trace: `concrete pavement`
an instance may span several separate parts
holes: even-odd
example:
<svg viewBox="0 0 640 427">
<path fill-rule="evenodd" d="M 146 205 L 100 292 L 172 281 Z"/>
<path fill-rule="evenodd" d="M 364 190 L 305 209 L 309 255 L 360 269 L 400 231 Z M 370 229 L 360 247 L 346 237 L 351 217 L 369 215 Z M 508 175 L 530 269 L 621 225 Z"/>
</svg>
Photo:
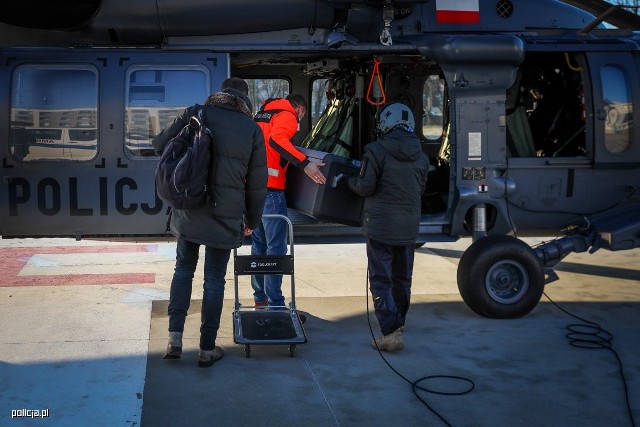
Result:
<svg viewBox="0 0 640 427">
<path fill-rule="evenodd" d="M 304 328 L 309 342 L 298 345 L 292 358 L 286 346 L 252 346 L 251 358 L 246 357 L 243 346 L 234 343 L 231 319 L 233 307 L 232 262 L 228 269 L 225 307 L 217 344 L 225 350 L 225 357 L 208 370 L 196 367 L 202 272 L 200 267 L 194 282 L 193 302 L 185 331 L 183 360 L 170 362 L 162 359 L 167 336 L 166 308 L 175 255 L 175 243 L 128 243 L 42 239 L 0 240 L 0 425 L 117 426 L 211 425 L 216 426 L 374 426 L 382 425 L 525 426 L 632 426 L 626 401 L 628 397 L 636 425 L 640 419 L 640 250 L 571 255 L 558 265 L 559 281 L 549 285 L 538 308 L 520 320 L 492 320 L 477 316 L 463 304 L 455 283 L 457 260 L 470 241 L 429 244 L 416 253 L 412 307 L 408 317 L 404 352 L 380 355 L 369 347 L 371 332 L 368 320 L 377 336 L 377 323 L 367 309 L 365 245 L 296 245 L 295 250 L 296 306 L 309 316 Z M 569 344 L 567 325 L 593 320 L 613 335 L 612 350 L 586 350 Z M 247 277 L 240 277 L 240 299 L 249 303 L 251 292 Z M 426 376 L 455 376 L 421 381 L 416 385 L 445 395 L 413 389 L 412 384 Z"/>
</svg>

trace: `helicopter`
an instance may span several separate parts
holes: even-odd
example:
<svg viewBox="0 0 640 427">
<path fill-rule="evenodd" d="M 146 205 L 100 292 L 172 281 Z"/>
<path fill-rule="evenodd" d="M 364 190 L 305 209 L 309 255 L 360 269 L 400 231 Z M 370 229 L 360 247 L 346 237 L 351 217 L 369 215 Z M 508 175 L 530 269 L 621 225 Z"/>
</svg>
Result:
<svg viewBox="0 0 640 427">
<path fill-rule="evenodd" d="M 4 238 L 33 237 L 73 237 L 77 239 L 127 239 L 166 238 L 166 208 L 155 192 L 154 171 L 158 160 L 150 141 L 188 105 L 201 102 L 231 75 L 247 80 L 255 111 L 264 99 L 300 92 L 309 100 L 309 111 L 293 141 L 300 149 L 339 156 L 356 169 L 366 144 L 375 139 L 375 114 L 385 103 L 402 102 L 413 110 L 418 135 L 431 163 L 416 246 L 472 237 L 458 264 L 457 283 L 464 302 L 480 316 L 502 319 L 524 317 L 539 303 L 545 285 L 559 279 L 552 268 L 570 253 L 629 250 L 640 246 L 640 130 L 634 118 L 640 92 L 640 17 L 604 1 L 512 0 L 295 0 L 263 1 L 71 0 L 61 5 L 40 0 L 25 0 L 0 17 L 0 186 L 0 235 Z M 364 241 L 358 226 L 345 216 L 358 215 L 355 194 L 345 203 L 326 204 L 339 215 L 313 216 L 294 206 L 290 211 L 297 242 L 327 243 Z M 551 237 L 534 247 L 524 242 L 523 237 Z M 325 194 L 340 190 L 327 184 Z M 339 211 L 352 203 L 350 212 Z"/>
</svg>

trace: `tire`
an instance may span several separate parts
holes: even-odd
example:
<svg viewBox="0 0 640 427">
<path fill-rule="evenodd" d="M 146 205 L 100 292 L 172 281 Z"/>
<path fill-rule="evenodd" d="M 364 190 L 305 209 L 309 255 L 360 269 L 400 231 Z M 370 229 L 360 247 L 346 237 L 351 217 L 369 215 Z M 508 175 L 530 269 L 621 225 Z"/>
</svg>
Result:
<svg viewBox="0 0 640 427">
<path fill-rule="evenodd" d="M 462 254 L 457 272 L 457 279 L 459 291 L 466 305 L 479 315 L 490 318 L 503 319 L 519 318 L 528 314 L 540 301 L 544 288 L 544 267 L 530 246 L 514 237 L 502 235 L 492 235 L 477 240 Z"/>
</svg>

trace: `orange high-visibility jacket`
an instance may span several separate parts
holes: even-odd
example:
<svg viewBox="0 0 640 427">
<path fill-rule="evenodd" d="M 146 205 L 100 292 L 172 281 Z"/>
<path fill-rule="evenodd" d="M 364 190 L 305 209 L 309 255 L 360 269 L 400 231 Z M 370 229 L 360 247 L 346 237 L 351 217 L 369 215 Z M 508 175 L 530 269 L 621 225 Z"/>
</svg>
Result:
<svg viewBox="0 0 640 427">
<path fill-rule="evenodd" d="M 303 168 L 309 163 L 306 155 L 298 150 L 290 141 L 298 129 L 298 121 L 295 109 L 287 99 L 279 98 L 266 100 L 262 108 L 255 116 L 255 120 L 262 130 L 265 140 L 267 159 L 268 177 L 267 188 L 284 191 L 286 179 L 286 172 L 290 163 L 296 167 Z"/>
</svg>

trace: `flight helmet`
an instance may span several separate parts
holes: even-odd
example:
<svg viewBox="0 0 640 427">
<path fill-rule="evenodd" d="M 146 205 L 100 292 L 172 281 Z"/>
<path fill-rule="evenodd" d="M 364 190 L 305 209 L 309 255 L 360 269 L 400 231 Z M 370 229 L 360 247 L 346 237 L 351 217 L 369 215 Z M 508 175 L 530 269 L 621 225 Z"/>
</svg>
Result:
<svg viewBox="0 0 640 427">
<path fill-rule="evenodd" d="M 400 103 L 392 103 L 386 105 L 380 109 L 376 115 L 376 121 L 377 123 L 376 130 L 379 136 L 384 135 L 394 128 L 400 126 L 409 132 L 414 132 L 415 126 L 414 116 L 411 110 L 407 105 Z"/>
</svg>

